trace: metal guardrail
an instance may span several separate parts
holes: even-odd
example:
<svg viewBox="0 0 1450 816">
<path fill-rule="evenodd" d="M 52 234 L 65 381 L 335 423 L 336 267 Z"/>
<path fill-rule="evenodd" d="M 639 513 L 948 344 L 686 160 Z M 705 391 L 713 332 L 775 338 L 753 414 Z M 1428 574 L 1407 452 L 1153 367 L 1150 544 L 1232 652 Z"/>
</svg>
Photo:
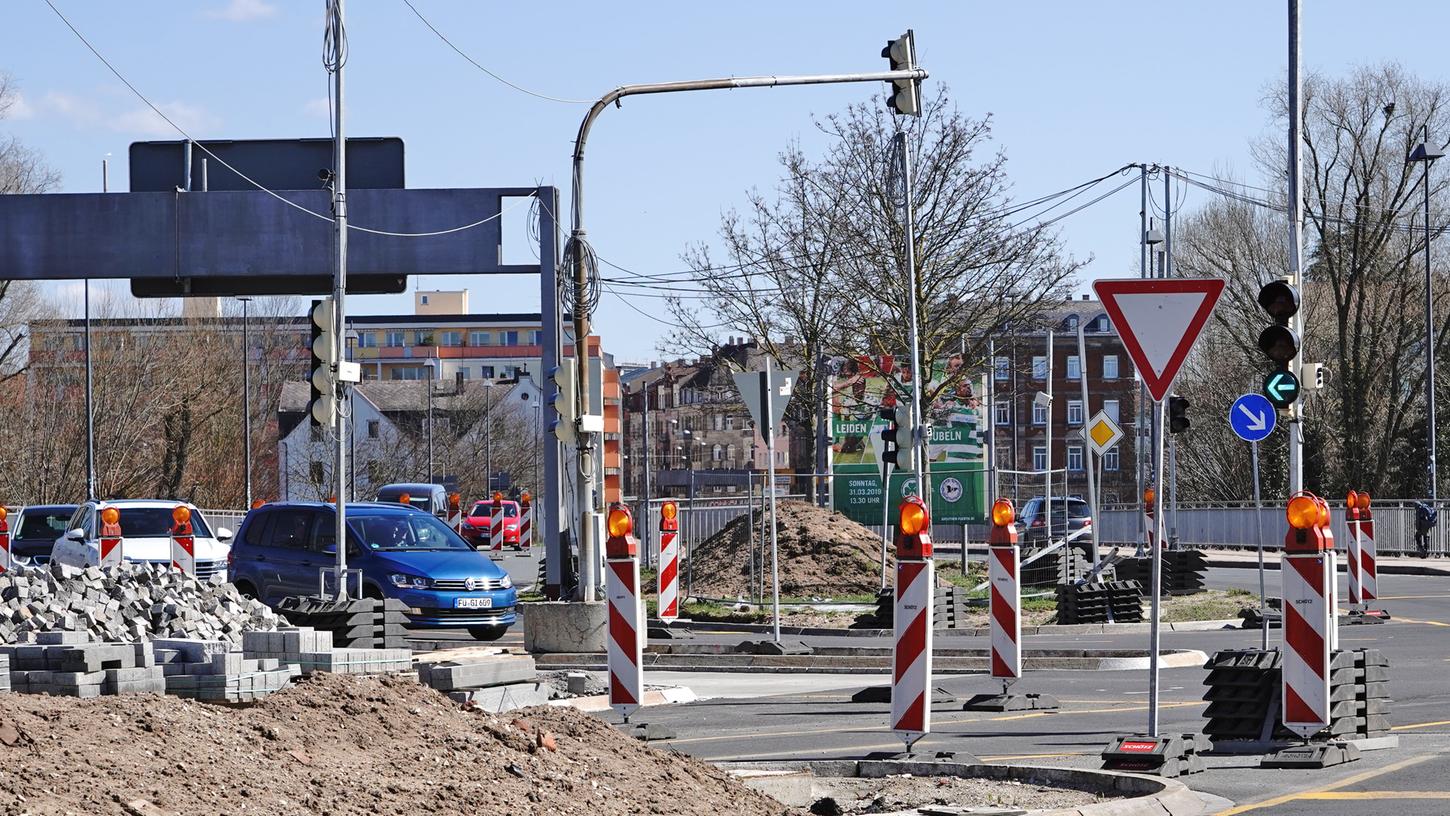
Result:
<svg viewBox="0 0 1450 816">
<path fill-rule="evenodd" d="M 1256 548 L 1261 523 L 1265 549 L 1273 550 L 1281 549 L 1287 526 L 1284 508 L 1269 506 L 1258 509 L 1248 506 L 1191 507 L 1181 505 L 1176 514 L 1165 509 L 1165 529 L 1175 530 L 1180 545 L 1195 547 Z M 1376 502 L 1373 508 L 1376 547 L 1381 554 L 1415 554 L 1413 505 Z M 1136 544 L 1139 539 L 1140 511 L 1136 508 L 1104 509 L 1100 511 L 1099 533 L 1102 543 Z M 1331 529 L 1337 543 L 1342 548 L 1349 535 L 1347 521 L 1341 507 L 1332 510 Z M 1435 555 L 1447 555 L 1444 524 L 1431 533 L 1428 552 Z"/>
</svg>

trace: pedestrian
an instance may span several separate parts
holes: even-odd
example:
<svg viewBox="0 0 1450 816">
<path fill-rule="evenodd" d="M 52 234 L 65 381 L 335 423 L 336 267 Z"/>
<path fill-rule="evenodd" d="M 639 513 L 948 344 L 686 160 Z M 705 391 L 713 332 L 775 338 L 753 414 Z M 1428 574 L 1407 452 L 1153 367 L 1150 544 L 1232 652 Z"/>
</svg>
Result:
<svg viewBox="0 0 1450 816">
<path fill-rule="evenodd" d="M 1417 501 L 1415 505 L 1415 543 L 1417 554 L 1422 558 L 1428 558 L 1430 531 L 1436 526 L 1438 519 L 1437 509 L 1426 503 Z"/>
</svg>

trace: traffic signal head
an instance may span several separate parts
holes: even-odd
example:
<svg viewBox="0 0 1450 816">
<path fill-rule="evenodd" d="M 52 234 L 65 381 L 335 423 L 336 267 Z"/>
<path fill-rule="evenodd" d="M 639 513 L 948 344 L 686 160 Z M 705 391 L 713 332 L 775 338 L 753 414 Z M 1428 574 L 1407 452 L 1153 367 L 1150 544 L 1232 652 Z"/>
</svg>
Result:
<svg viewBox="0 0 1450 816">
<path fill-rule="evenodd" d="M 1265 328 L 1258 338 L 1258 347 L 1269 359 L 1280 365 L 1286 365 L 1298 355 L 1300 348 L 1300 339 L 1294 331 L 1286 326 L 1275 324 Z"/>
<path fill-rule="evenodd" d="M 1287 282 L 1282 280 L 1276 280 L 1263 285 L 1257 297 L 1258 304 L 1280 325 L 1287 325 L 1289 321 L 1297 312 L 1300 306 L 1300 296 L 1298 290 Z"/>
<path fill-rule="evenodd" d="M 898 114 L 905 115 L 920 116 L 920 80 L 913 78 L 893 80 L 886 100 L 888 108 Z M 901 37 L 888 41 L 881 55 L 888 60 L 892 71 L 914 70 L 917 66 L 914 44 L 914 32 L 909 30 Z"/>
<path fill-rule="evenodd" d="M 1169 414 L 1169 432 L 1174 434 L 1181 433 L 1188 430 L 1191 424 L 1187 413 L 1191 403 L 1185 398 L 1177 395 L 1170 395 L 1168 404 Z"/>
<path fill-rule="evenodd" d="M 576 417 L 576 376 L 575 359 L 561 359 L 558 365 L 549 370 L 549 379 L 554 385 L 554 393 L 549 398 L 549 406 L 553 414 L 550 424 L 551 431 L 559 441 L 572 442 L 576 435 L 575 421 Z"/>
<path fill-rule="evenodd" d="M 309 404 L 309 413 L 312 425 L 319 427 L 330 427 L 334 422 L 336 410 L 334 368 L 336 360 L 332 321 L 333 313 L 331 299 L 314 300 L 310 311 L 311 345 L 311 367 L 310 371 L 311 397 Z"/>
</svg>

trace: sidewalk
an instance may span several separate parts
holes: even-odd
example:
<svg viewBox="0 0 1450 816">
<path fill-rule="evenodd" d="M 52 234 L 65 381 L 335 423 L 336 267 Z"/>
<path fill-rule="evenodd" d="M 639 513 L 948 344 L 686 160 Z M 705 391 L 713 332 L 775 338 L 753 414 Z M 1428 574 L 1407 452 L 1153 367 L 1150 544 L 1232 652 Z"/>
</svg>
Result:
<svg viewBox="0 0 1450 816">
<path fill-rule="evenodd" d="M 1378 574 L 1433 576 L 1450 576 L 1450 559 L 1432 557 L 1425 559 L 1411 557 L 1396 556 L 1378 558 Z M 1256 551 L 1211 549 L 1203 548 L 1207 558 L 1207 566 L 1211 568 L 1243 568 L 1252 569 L 1257 567 L 1257 555 Z M 1280 555 L 1278 551 L 1265 551 L 1264 558 L 1266 569 L 1278 570 Z M 1347 570 L 1342 551 L 1337 565 L 1342 573 Z"/>
</svg>

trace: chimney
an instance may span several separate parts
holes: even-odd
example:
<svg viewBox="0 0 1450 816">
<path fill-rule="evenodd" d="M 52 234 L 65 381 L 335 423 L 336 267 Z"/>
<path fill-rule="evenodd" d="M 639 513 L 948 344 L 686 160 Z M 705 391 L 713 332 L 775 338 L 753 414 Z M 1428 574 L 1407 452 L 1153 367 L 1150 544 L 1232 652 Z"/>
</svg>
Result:
<svg viewBox="0 0 1450 816">
<path fill-rule="evenodd" d="M 1083 294 L 1082 296 L 1082 300 L 1085 301 L 1089 301 L 1090 299 L 1090 295 L 1088 294 Z"/>
</svg>

